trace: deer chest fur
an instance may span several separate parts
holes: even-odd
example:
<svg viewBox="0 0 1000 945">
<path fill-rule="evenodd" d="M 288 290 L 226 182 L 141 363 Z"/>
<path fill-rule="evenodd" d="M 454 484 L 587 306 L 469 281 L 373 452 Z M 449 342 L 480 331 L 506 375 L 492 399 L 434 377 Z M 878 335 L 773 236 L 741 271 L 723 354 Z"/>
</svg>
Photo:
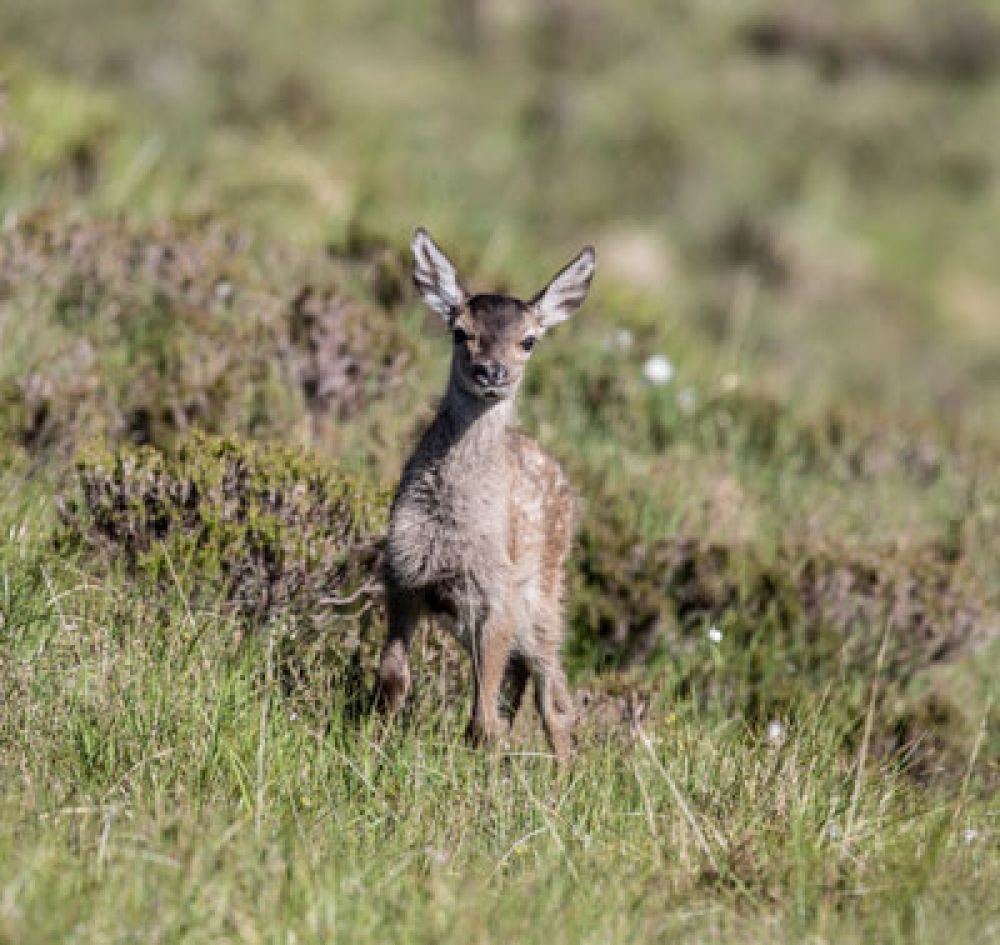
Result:
<svg viewBox="0 0 1000 945">
<path fill-rule="evenodd" d="M 476 436 L 457 439 L 440 417 L 425 435 L 405 470 L 393 505 L 388 538 L 387 561 L 389 579 L 397 588 L 423 589 L 459 608 L 467 597 L 488 598 L 488 587 L 501 580 L 510 568 L 508 546 L 510 477 L 508 457 L 490 437 Z"/>
</svg>

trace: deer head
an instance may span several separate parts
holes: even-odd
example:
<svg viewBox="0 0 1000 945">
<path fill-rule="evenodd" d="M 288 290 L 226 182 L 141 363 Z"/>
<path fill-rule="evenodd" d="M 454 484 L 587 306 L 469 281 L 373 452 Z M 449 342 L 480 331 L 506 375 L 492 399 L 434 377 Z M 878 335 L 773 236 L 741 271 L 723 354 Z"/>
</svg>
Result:
<svg viewBox="0 0 1000 945">
<path fill-rule="evenodd" d="M 414 259 L 414 283 L 426 304 L 438 314 L 452 332 L 454 343 L 452 379 L 465 393 L 486 401 L 498 401 L 514 396 L 520 384 L 524 370 L 537 341 L 553 326 L 568 319 L 586 300 L 595 267 L 595 252 L 587 246 L 541 290 L 527 302 L 511 296 L 498 294 L 468 294 L 454 266 L 423 228 L 417 228 L 411 246 Z"/>
</svg>

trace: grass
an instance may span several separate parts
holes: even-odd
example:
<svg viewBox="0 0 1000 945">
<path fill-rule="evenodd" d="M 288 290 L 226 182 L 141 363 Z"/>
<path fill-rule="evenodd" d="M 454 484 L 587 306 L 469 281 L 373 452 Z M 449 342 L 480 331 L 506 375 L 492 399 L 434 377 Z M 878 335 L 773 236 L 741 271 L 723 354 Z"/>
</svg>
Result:
<svg viewBox="0 0 1000 945">
<path fill-rule="evenodd" d="M 976 773 L 987 732 L 976 732 L 956 780 L 914 781 L 905 754 L 876 758 L 869 740 L 854 737 L 866 719 L 843 712 L 853 680 L 831 677 L 823 690 L 767 724 L 727 712 L 727 701 L 678 691 L 663 670 L 643 671 L 615 685 L 654 694 L 645 712 L 623 724 L 587 714 L 576 763 L 561 776 L 543 751 L 536 726 L 526 726 L 513 753 L 491 756 L 464 747 L 464 704 L 438 702 L 427 678 L 411 719 L 390 731 L 348 709 L 344 692 L 317 706 L 315 696 L 293 699 L 280 683 L 274 642 L 281 620 L 236 647 L 237 619 L 221 601 L 189 597 L 187 574 L 159 589 L 92 570 L 85 560 L 52 555 L 49 487 L 37 480 L 5 494 L 0 532 L 3 712 L 0 728 L 0 941 L 23 943 L 61 941 L 244 942 L 399 939 L 405 941 L 600 941 L 625 939 L 739 941 L 994 941 L 1000 927 L 994 891 L 1000 865 L 996 797 Z M 699 645 L 711 663 L 704 685 L 740 688 L 742 655 L 724 641 Z M 878 665 L 866 678 L 873 699 L 882 681 Z"/>
<path fill-rule="evenodd" d="M 482 2 L 479 32 L 462 33 L 445 2 L 192 2 L 7 0 L 0 20 L 0 943 L 414 941 L 1000 942 L 1000 602 L 998 308 L 1000 27 L 994 3 L 963 0 L 916 14 L 904 0 L 826 7 L 633 2 L 610 13 L 582 0 L 544 6 Z M 372 608 L 359 679 L 341 674 L 358 625 L 304 597 L 256 622 L 233 606 L 223 574 L 260 575 L 233 516 L 205 495 L 199 527 L 225 522 L 226 569 L 172 552 L 200 542 L 185 533 L 148 536 L 150 555 L 113 537 L 130 481 L 119 471 L 104 480 L 108 534 L 101 542 L 63 541 L 88 456 L 146 445 L 198 467 L 198 430 L 256 441 L 261 461 L 288 472 L 287 449 L 387 490 L 444 382 L 448 344 L 408 291 L 405 241 L 414 224 L 427 223 L 473 284 L 529 294 L 585 241 L 597 244 L 600 271 L 587 308 L 534 354 L 521 403 L 524 425 L 563 461 L 581 498 L 580 535 L 573 554 L 567 656 L 582 711 L 578 759 L 558 775 L 529 717 L 510 752 L 486 755 L 465 748 L 466 666 L 432 637 L 418 643 L 422 669 L 409 717 L 389 731 L 358 709 L 381 619 Z M 283 531 L 281 477 L 269 547 L 317 549 L 313 524 Z M 321 630 L 320 660 L 289 685 L 302 620 Z M 297 585 L 296 562 L 277 551 L 263 579 Z M 644 363 L 661 354 L 676 371 L 662 386 L 644 380 Z"/>
<path fill-rule="evenodd" d="M 160 941 L 431 940 L 601 941 L 628 937 L 795 941 L 809 936 L 851 941 L 938 941 L 945 930 L 968 941 L 988 941 L 997 933 L 995 809 L 962 786 L 952 797 L 921 793 L 893 763 L 868 766 L 843 751 L 844 738 L 823 698 L 772 740 L 747 724 L 680 703 L 654 730 L 590 738 L 569 773 L 556 778 L 551 761 L 526 749 L 507 757 L 487 757 L 462 746 L 460 713 L 439 708 L 402 730 L 386 733 L 329 705 L 324 725 L 312 724 L 289 709 L 276 682 L 266 636 L 234 654 L 231 621 L 209 610 L 191 613 L 182 599 L 162 601 L 89 583 L 75 570 L 50 561 L 41 570 L 30 538 L 3 545 L 5 710 L 2 727 L 4 817 L 0 840 L 0 934 L 5 942 Z"/>
</svg>

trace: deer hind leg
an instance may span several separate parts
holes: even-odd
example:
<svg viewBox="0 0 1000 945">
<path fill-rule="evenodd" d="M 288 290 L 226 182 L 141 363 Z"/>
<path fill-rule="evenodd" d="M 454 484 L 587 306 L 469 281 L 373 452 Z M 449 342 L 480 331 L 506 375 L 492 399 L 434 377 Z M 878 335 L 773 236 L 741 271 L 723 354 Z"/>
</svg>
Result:
<svg viewBox="0 0 1000 945">
<path fill-rule="evenodd" d="M 395 714 L 404 704 L 410 688 L 411 678 L 408 651 L 411 639 L 422 609 L 422 603 L 419 595 L 409 591 L 390 590 L 387 595 L 388 634 L 382 650 L 378 674 L 377 702 L 383 712 L 390 715 Z"/>
<path fill-rule="evenodd" d="M 561 765 L 568 761 L 572 751 L 572 731 L 575 720 L 575 710 L 565 674 L 557 656 L 536 661 L 533 668 L 536 704 L 548 740 L 552 750 Z"/>
</svg>

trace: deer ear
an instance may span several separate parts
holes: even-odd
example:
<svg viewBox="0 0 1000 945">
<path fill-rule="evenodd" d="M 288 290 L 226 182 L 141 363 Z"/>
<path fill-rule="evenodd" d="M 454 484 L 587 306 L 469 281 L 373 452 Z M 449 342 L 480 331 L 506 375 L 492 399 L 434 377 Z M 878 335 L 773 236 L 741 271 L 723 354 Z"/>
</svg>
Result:
<svg viewBox="0 0 1000 945">
<path fill-rule="evenodd" d="M 529 303 L 536 313 L 544 331 L 566 320 L 582 305 L 587 296 L 595 270 L 596 258 L 593 248 L 588 246 L 571 262 L 554 277 Z"/>
<path fill-rule="evenodd" d="M 426 304 L 437 313 L 450 325 L 458 311 L 466 301 L 468 296 L 460 281 L 454 265 L 434 242 L 424 228 L 420 227 L 415 231 L 411 244 L 414 262 L 413 281 Z"/>
</svg>

